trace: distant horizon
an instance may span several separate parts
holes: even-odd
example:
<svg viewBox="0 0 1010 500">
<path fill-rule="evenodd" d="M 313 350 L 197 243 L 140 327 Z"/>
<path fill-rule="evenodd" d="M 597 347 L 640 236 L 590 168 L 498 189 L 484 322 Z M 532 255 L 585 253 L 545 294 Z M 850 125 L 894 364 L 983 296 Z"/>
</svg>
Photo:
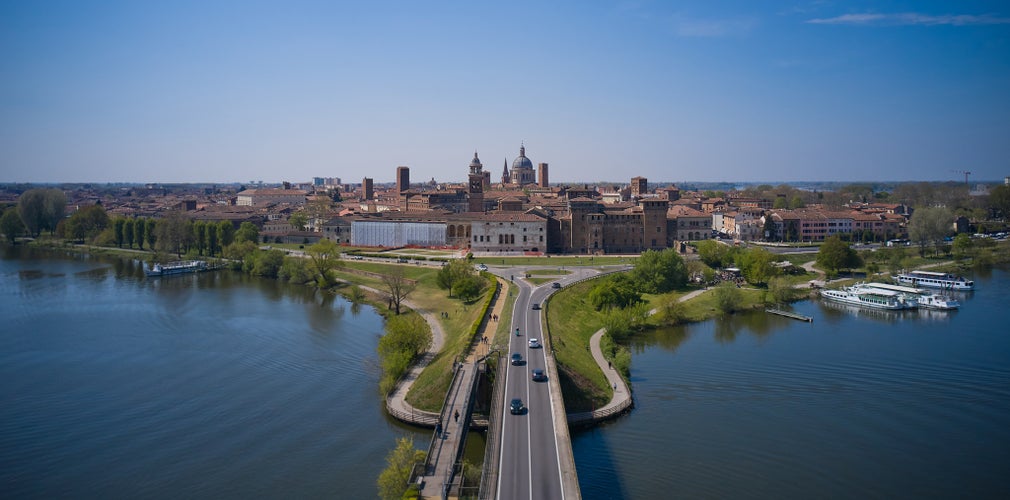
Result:
<svg viewBox="0 0 1010 500">
<path fill-rule="evenodd" d="M 677 2 L 644 1 L 464 3 L 382 0 L 367 3 L 263 0 L 162 3 L 103 0 L 92 2 L 0 2 L 0 177 L 17 182 L 199 182 L 204 178 L 260 180 L 323 177 L 392 179 L 397 165 L 410 165 L 413 178 L 464 179 L 475 150 L 494 180 L 524 147 L 532 164 L 549 163 L 553 177 L 607 178 L 616 173 L 659 179 L 705 178 L 702 182 L 740 182 L 732 179 L 824 181 L 843 175 L 874 183 L 898 176 L 933 182 L 963 180 L 963 170 L 976 179 L 1003 179 L 1010 168 L 1010 5 L 981 0 L 954 2 L 923 0 L 827 2 L 816 0 Z"/>
<path fill-rule="evenodd" d="M 650 187 L 658 185 L 710 185 L 715 184 L 750 185 L 771 185 L 769 186 L 813 184 L 862 185 L 878 185 L 920 183 L 930 183 L 964 185 L 964 180 L 940 180 L 934 181 L 912 180 L 884 180 L 878 181 L 854 180 L 746 181 L 703 181 L 693 180 L 675 181 L 647 179 Z M 185 181 L 181 182 L 155 181 L 49 181 L 45 182 L 33 181 L 0 181 L 0 186 L 19 185 L 129 185 L 133 186 L 142 185 L 257 185 L 276 186 L 287 182 L 293 185 L 311 183 L 311 179 L 306 180 L 256 181 Z M 623 181 L 588 181 L 584 180 L 574 181 L 553 181 L 548 184 L 555 187 L 581 185 L 630 185 L 630 178 Z M 1004 184 L 1005 180 L 981 180 L 969 180 L 969 188 L 978 185 Z M 465 184 L 465 179 L 440 181 L 436 179 L 439 184 Z M 341 185 L 362 185 L 361 179 L 351 181 L 341 178 Z M 373 186 L 395 185 L 395 181 L 380 181 L 373 179 Z M 412 185 L 426 184 L 431 181 L 411 181 Z"/>
</svg>

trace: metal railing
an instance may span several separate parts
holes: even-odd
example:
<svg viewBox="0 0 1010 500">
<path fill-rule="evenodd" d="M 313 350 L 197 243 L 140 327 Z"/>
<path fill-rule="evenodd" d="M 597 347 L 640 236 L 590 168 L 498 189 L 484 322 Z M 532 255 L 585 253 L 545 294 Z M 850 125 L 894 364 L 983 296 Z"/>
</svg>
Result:
<svg viewBox="0 0 1010 500">
<path fill-rule="evenodd" d="M 503 404 L 502 395 L 504 391 L 505 374 L 503 372 L 501 364 L 502 360 L 501 351 L 494 351 L 496 362 L 496 368 L 495 381 L 492 392 L 485 446 L 485 454 L 483 462 L 478 498 L 485 500 L 494 499 L 497 493 L 494 486 L 497 482 L 500 445 L 500 435 L 498 425 L 499 416 L 502 412 Z"/>
</svg>

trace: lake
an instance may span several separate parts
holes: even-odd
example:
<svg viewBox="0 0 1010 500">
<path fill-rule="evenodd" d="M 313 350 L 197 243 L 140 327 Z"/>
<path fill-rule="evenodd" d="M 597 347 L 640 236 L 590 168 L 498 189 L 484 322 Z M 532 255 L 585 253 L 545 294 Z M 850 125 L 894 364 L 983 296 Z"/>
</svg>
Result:
<svg viewBox="0 0 1010 500">
<path fill-rule="evenodd" d="M 375 482 L 397 437 L 414 435 L 416 447 L 424 448 L 431 433 L 398 424 L 385 415 L 378 389 L 377 339 L 382 332 L 382 318 L 371 310 L 316 291 L 225 271 L 146 279 L 139 262 L 100 259 L 6 247 L 0 260 L 0 451 L 0 483 L 7 498 L 195 498 L 316 497 L 375 498 Z"/>
</svg>

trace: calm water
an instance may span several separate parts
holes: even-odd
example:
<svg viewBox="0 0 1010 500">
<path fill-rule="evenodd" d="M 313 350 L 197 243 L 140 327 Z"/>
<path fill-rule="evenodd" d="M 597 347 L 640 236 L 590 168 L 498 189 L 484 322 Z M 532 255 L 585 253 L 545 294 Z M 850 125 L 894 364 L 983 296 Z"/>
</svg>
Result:
<svg viewBox="0 0 1010 500">
<path fill-rule="evenodd" d="M 667 330 L 638 338 L 633 348 L 632 376 L 637 406 L 631 414 L 606 426 L 574 434 L 573 445 L 583 496 L 592 498 L 1010 498 L 1010 273 L 998 270 L 978 278 L 979 291 L 962 296 L 963 309 L 953 313 L 854 312 L 811 301 L 796 304 L 795 310 L 816 318 L 809 324 L 759 313 Z"/>
<path fill-rule="evenodd" d="M 0 446 L 0 497 L 139 498 L 376 497 L 375 481 L 397 436 L 414 435 L 416 446 L 424 447 L 430 434 L 405 428 L 385 417 L 377 391 L 378 370 L 375 349 L 382 326 L 381 318 L 370 310 L 299 287 L 222 272 L 146 280 L 138 263 L 105 261 L 75 257 L 31 256 L 6 248 L 0 263 Z"/>
</svg>

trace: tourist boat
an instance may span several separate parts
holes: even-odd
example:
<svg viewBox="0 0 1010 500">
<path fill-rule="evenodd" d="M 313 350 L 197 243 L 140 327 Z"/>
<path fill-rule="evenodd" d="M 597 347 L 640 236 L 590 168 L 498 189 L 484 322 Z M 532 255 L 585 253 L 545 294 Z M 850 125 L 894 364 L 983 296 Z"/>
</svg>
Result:
<svg viewBox="0 0 1010 500">
<path fill-rule="evenodd" d="M 898 274 L 896 279 L 899 284 L 908 284 L 914 287 L 918 286 L 932 288 L 937 288 L 950 290 L 969 291 L 974 289 L 974 282 L 953 274 L 927 271 L 912 271 L 910 272 Z"/>
<path fill-rule="evenodd" d="M 910 298 L 903 293 L 867 287 L 860 285 L 834 290 L 825 289 L 820 291 L 822 297 L 828 300 L 878 309 L 893 310 L 899 310 L 915 308 L 917 304 L 914 298 Z"/>
<path fill-rule="evenodd" d="M 145 275 L 153 277 L 200 272 L 208 269 L 206 261 L 195 260 L 193 261 L 176 261 L 163 264 L 157 263 L 153 265 L 151 269 L 145 271 Z"/>
<path fill-rule="evenodd" d="M 859 286 L 896 292 L 904 294 L 915 299 L 919 307 L 943 310 L 951 310 L 960 308 L 960 303 L 952 297 L 931 292 L 923 289 L 883 283 L 864 283 Z"/>
</svg>

